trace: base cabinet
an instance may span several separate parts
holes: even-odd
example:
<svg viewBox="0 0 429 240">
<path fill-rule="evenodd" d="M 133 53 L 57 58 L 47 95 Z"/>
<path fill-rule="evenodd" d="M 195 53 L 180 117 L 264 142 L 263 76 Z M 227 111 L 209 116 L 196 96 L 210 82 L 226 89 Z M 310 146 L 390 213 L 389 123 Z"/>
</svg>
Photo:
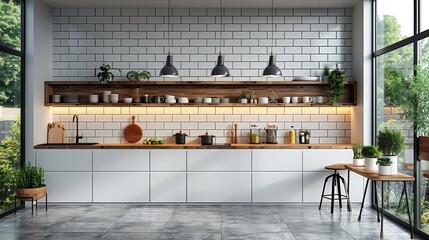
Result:
<svg viewBox="0 0 429 240">
<path fill-rule="evenodd" d="M 93 201 L 96 202 L 149 202 L 149 173 L 147 172 L 94 172 L 93 181 Z"/>
<path fill-rule="evenodd" d="M 152 172 L 150 178 L 150 189 L 151 193 L 150 195 L 151 199 L 150 202 L 186 202 L 186 172 Z"/>
<path fill-rule="evenodd" d="M 45 182 L 47 186 L 48 198 L 48 202 L 92 202 L 92 173 L 88 172 L 45 172 Z"/>
<path fill-rule="evenodd" d="M 251 172 L 191 172 L 188 175 L 188 202 L 251 202 Z"/>
<path fill-rule="evenodd" d="M 252 198 L 253 202 L 302 202 L 302 173 L 288 172 L 259 172 L 257 173 L 252 173 Z"/>
</svg>

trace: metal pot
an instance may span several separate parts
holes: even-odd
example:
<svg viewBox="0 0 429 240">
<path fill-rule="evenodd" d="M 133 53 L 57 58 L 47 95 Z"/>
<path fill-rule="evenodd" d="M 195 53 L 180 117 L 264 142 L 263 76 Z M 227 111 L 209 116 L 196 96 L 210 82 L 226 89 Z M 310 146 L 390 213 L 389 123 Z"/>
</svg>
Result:
<svg viewBox="0 0 429 240">
<path fill-rule="evenodd" d="M 212 135 L 209 135 L 207 131 L 205 135 L 201 135 L 199 136 L 201 139 L 201 144 L 204 145 L 212 145 L 213 143 L 213 138 L 216 136 Z"/>
<path fill-rule="evenodd" d="M 186 142 L 186 138 L 187 134 L 182 132 L 182 131 L 179 132 L 174 134 L 173 136 L 175 136 L 175 140 L 176 144 L 185 144 Z"/>
</svg>

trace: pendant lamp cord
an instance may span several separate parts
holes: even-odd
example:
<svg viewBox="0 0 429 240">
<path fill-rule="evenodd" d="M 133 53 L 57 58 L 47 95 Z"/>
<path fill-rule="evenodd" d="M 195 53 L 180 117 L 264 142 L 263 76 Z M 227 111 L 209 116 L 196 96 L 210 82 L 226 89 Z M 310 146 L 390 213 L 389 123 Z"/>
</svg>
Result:
<svg viewBox="0 0 429 240">
<path fill-rule="evenodd" d="M 168 0 L 168 53 L 170 53 L 170 44 L 171 46 L 170 37 L 170 20 L 171 4 L 171 0 Z"/>
<path fill-rule="evenodd" d="M 220 0 L 220 11 L 221 19 L 220 17 L 221 27 L 220 39 L 221 38 L 220 44 L 221 43 L 220 45 L 220 49 L 219 53 L 221 53 L 222 49 L 223 44 L 224 46 L 223 33 L 224 29 L 223 22 L 224 9 L 223 8 L 223 0 Z"/>
<path fill-rule="evenodd" d="M 274 21 L 273 23 L 274 15 L 274 0 L 272 0 L 271 13 L 271 21 L 272 25 L 271 34 L 272 42 L 271 49 L 271 53 L 272 55 L 274 44 L 274 36 L 273 38 L 274 30 Z"/>
</svg>

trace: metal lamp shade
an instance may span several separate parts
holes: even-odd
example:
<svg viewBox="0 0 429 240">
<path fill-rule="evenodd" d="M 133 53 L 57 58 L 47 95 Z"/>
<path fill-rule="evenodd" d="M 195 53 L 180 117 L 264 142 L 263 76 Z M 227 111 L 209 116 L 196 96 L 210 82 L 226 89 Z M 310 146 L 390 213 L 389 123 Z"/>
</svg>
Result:
<svg viewBox="0 0 429 240">
<path fill-rule="evenodd" d="M 268 66 L 264 69 L 263 74 L 264 77 L 280 77 L 282 76 L 282 72 L 281 71 L 275 64 L 274 55 L 271 53 L 269 60 L 269 62 Z"/>
<path fill-rule="evenodd" d="M 224 59 L 221 53 L 220 52 L 217 61 L 217 65 L 212 69 L 211 76 L 214 77 L 228 77 L 230 76 L 229 71 L 224 65 Z"/>
<path fill-rule="evenodd" d="M 161 77 L 177 77 L 179 76 L 178 71 L 173 65 L 172 62 L 172 57 L 170 53 L 169 52 L 167 57 L 166 64 L 166 65 L 161 69 L 160 74 Z"/>
</svg>

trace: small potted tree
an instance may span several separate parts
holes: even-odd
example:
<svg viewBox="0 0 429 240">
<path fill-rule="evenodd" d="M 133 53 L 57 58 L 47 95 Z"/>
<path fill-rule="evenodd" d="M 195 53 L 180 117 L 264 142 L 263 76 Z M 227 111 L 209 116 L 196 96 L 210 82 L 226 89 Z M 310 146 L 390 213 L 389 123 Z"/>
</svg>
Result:
<svg viewBox="0 0 429 240">
<path fill-rule="evenodd" d="M 322 79 L 322 81 L 327 81 L 329 80 L 330 70 L 328 67 L 329 66 L 325 66 L 323 70 Z"/>
<path fill-rule="evenodd" d="M 404 136 L 400 130 L 392 129 L 388 128 L 384 128 L 384 129 L 378 132 L 377 140 L 377 144 L 379 148 L 383 154 L 382 158 L 389 158 L 391 161 L 392 174 L 397 174 L 397 167 L 398 157 L 397 155 L 403 151 L 404 147 Z"/>
<path fill-rule="evenodd" d="M 392 170 L 391 166 L 392 162 L 389 158 L 378 158 L 377 162 L 376 162 L 378 165 L 378 173 L 381 175 L 392 175 Z"/>
<path fill-rule="evenodd" d="M 353 159 L 353 165 L 358 166 L 364 166 L 365 164 L 364 158 L 362 154 L 362 150 L 363 146 L 362 144 L 355 144 L 352 146 L 353 154 L 354 154 Z"/>
<path fill-rule="evenodd" d="M 21 168 L 16 170 L 17 196 L 22 200 L 26 201 L 37 200 L 42 198 L 46 195 L 47 189 L 46 191 L 46 186 L 44 180 L 45 179 L 44 170 L 40 167 L 33 166 L 29 164 Z"/>
<path fill-rule="evenodd" d="M 377 164 L 376 166 L 377 158 L 379 158 L 381 155 L 381 151 L 375 146 L 364 146 L 362 150 L 362 154 L 365 159 L 365 170 L 377 170 Z"/>
<path fill-rule="evenodd" d="M 248 103 L 248 96 L 246 94 L 242 93 L 241 95 L 240 93 L 239 99 L 239 103 Z"/>
<path fill-rule="evenodd" d="M 345 71 L 341 69 L 340 70 L 337 62 L 335 69 L 330 72 L 329 79 L 330 99 L 331 104 L 336 104 L 340 99 L 343 94 L 345 89 L 345 85 L 344 81 L 345 77 Z"/>
</svg>

